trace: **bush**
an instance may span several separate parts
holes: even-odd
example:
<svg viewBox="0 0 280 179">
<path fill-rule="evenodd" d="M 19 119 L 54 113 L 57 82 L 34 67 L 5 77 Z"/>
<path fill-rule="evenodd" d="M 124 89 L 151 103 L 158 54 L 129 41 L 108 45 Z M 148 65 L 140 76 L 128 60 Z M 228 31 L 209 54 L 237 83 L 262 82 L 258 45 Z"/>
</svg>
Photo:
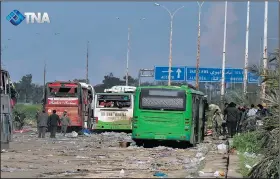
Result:
<svg viewBox="0 0 280 179">
<path fill-rule="evenodd" d="M 239 135 L 235 135 L 233 138 L 233 145 L 232 147 L 237 149 L 238 151 L 242 152 L 259 153 L 261 150 L 261 141 L 262 137 L 259 132 L 253 131 L 255 132 L 250 132 L 242 133 Z"/>
</svg>

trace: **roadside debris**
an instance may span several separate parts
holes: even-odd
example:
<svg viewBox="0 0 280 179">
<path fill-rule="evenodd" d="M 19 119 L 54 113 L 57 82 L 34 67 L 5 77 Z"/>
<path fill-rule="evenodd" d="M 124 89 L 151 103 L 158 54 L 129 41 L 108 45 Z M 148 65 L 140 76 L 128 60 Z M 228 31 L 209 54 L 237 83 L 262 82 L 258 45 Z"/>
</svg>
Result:
<svg viewBox="0 0 280 179">
<path fill-rule="evenodd" d="M 162 172 L 157 172 L 152 176 L 163 177 L 167 177 L 168 175 Z"/>
</svg>

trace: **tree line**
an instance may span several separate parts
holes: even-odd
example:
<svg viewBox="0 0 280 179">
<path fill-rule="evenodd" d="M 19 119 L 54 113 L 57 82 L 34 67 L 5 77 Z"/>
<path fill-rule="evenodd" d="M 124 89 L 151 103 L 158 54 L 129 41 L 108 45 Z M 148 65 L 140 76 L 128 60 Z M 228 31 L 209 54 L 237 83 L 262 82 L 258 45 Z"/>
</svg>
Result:
<svg viewBox="0 0 280 179">
<path fill-rule="evenodd" d="M 17 92 L 18 93 L 17 98 L 17 102 L 20 103 L 28 103 L 37 104 L 41 103 L 43 96 L 44 86 L 41 84 L 35 84 L 32 80 L 32 74 L 25 74 L 27 75 L 22 76 L 21 80 L 14 82 L 14 85 Z M 111 88 L 112 86 L 119 85 L 125 85 L 126 81 L 124 76 L 123 79 L 114 76 L 112 72 L 109 74 L 104 76 L 104 78 L 101 84 L 95 85 L 94 88 L 96 92 L 104 92 L 104 89 Z M 129 76 L 128 78 L 128 82 L 130 86 L 137 86 L 138 84 L 138 79 L 132 78 L 134 77 Z M 86 79 L 73 79 L 73 81 L 86 82 Z"/>
</svg>

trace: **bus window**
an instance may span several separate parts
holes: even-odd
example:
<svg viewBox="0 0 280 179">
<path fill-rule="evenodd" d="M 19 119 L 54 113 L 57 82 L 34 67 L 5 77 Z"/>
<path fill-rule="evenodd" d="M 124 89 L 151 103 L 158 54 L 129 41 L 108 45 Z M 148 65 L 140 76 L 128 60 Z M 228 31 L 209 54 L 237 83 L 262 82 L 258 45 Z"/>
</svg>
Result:
<svg viewBox="0 0 280 179">
<path fill-rule="evenodd" d="M 78 93 L 77 87 L 49 87 L 48 90 L 48 97 L 76 97 Z"/>
<path fill-rule="evenodd" d="M 131 106 L 131 100 L 130 96 L 126 95 L 98 95 L 97 98 L 97 105 L 96 103 L 97 108 L 130 108 Z"/>
<path fill-rule="evenodd" d="M 181 90 L 161 89 L 143 89 L 141 90 L 140 99 L 140 109 L 160 110 L 166 110 L 181 111 L 185 111 L 186 109 L 186 96 L 185 91 Z"/>
</svg>

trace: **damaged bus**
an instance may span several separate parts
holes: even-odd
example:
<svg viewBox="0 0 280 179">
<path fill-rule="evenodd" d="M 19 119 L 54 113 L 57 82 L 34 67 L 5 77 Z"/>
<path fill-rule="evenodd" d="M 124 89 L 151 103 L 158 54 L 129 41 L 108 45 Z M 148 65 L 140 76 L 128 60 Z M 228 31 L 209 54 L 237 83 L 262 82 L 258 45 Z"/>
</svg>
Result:
<svg viewBox="0 0 280 179">
<path fill-rule="evenodd" d="M 12 110 L 15 104 L 16 104 L 17 94 L 16 90 L 13 84 L 10 79 L 9 72 L 3 69 L 1 69 L 0 74 L 0 82 L 1 106 L 0 115 L 1 113 L 1 150 L 9 148 L 9 143 L 12 139 L 13 123 Z"/>
<path fill-rule="evenodd" d="M 97 93 L 95 97 L 94 116 L 94 130 L 116 130 L 131 131 L 132 126 L 131 125 L 131 120 L 133 115 L 134 99 L 134 93 L 137 87 L 129 86 L 114 86 L 110 89 L 105 89 L 103 93 Z"/>
<path fill-rule="evenodd" d="M 76 130 L 77 131 L 83 128 L 91 128 L 93 120 L 93 107 L 92 103 L 94 99 L 95 92 L 93 87 L 89 84 L 84 83 L 75 81 L 56 81 L 54 82 L 49 82 L 46 84 L 44 102 L 44 108 L 49 115 L 52 114 L 52 110 L 56 110 L 58 115 L 61 117 L 64 111 L 66 111 L 71 121 L 71 126 L 72 130 Z"/>
<path fill-rule="evenodd" d="M 183 86 L 179 87 L 175 86 L 148 86 L 146 87 L 138 87 L 135 93 L 135 103 L 132 124 L 132 139 L 139 145 L 145 145 L 145 143 L 155 140 L 164 141 L 186 141 L 195 146 L 196 144 L 201 142 L 204 138 L 205 114 L 205 108 L 207 103 L 202 92 L 192 89 L 187 86 Z"/>
</svg>

